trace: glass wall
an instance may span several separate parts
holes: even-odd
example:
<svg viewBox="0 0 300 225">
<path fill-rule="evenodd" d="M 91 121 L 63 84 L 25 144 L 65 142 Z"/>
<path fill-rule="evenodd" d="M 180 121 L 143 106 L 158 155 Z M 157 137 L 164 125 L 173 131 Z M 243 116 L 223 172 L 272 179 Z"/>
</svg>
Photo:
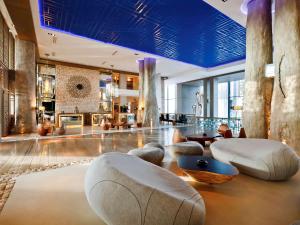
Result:
<svg viewBox="0 0 300 225">
<path fill-rule="evenodd" d="M 229 104 L 230 114 L 230 118 L 241 118 L 242 116 L 243 97 L 244 91 L 244 80 L 237 80 L 235 81 L 230 81 L 230 89 Z"/>
<path fill-rule="evenodd" d="M 228 82 L 221 82 L 217 84 L 217 107 L 218 105 L 217 112 L 217 116 L 215 117 L 226 118 L 228 117 Z"/>
<path fill-rule="evenodd" d="M 181 84 L 181 91 L 178 101 L 182 100 L 181 101 L 181 104 L 178 105 L 178 113 L 189 114 L 195 114 L 199 117 L 203 117 L 204 115 L 204 103 L 205 101 L 203 81 L 194 81 L 190 82 Z"/>
<path fill-rule="evenodd" d="M 176 111 L 176 84 L 172 84 L 170 85 L 166 85 L 165 89 L 164 98 L 165 96 L 164 103 L 164 112 L 167 113 L 175 113 Z"/>
<path fill-rule="evenodd" d="M 241 119 L 242 115 L 243 98 L 244 86 L 244 71 L 221 76 L 208 78 L 200 80 L 192 81 L 178 84 L 166 85 L 164 92 L 165 95 L 164 100 L 165 105 L 164 110 L 165 113 L 172 113 L 193 114 L 200 117 L 235 118 Z"/>
<path fill-rule="evenodd" d="M 214 79 L 215 86 L 214 97 L 215 104 L 214 111 L 214 116 L 222 118 L 241 118 L 242 116 L 243 97 L 244 87 L 244 72 L 239 72 L 241 73 L 237 73 L 218 77 Z"/>
</svg>

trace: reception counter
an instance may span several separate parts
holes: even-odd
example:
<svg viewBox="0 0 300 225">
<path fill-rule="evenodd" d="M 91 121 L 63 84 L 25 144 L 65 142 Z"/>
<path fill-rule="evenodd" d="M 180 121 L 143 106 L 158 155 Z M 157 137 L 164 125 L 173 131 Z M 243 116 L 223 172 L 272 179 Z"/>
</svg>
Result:
<svg viewBox="0 0 300 225">
<path fill-rule="evenodd" d="M 80 113 L 76 114 L 77 113 L 62 113 L 58 114 L 58 123 L 59 127 L 61 127 L 63 123 L 66 127 L 82 127 L 84 124 L 84 114 Z"/>
<path fill-rule="evenodd" d="M 92 113 L 91 120 L 91 125 L 94 126 L 100 126 L 102 121 L 103 120 L 112 119 L 112 114 L 110 113 Z"/>
<path fill-rule="evenodd" d="M 118 116 L 118 122 L 125 122 L 130 125 L 133 125 L 135 122 L 135 114 L 133 113 L 119 113 Z"/>
</svg>

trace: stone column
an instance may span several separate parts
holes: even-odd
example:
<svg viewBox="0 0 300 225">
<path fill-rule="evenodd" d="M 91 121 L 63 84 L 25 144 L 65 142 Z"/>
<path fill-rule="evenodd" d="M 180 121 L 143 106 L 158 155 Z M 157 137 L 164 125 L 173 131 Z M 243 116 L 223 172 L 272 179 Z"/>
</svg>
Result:
<svg viewBox="0 0 300 225">
<path fill-rule="evenodd" d="M 138 60 L 139 72 L 139 96 L 138 109 L 137 122 L 143 122 L 143 117 L 144 107 L 144 60 Z"/>
<path fill-rule="evenodd" d="M 284 141 L 297 150 L 300 150 L 300 28 L 300 0 L 276 0 L 275 24 L 274 33 L 274 60 L 276 71 L 276 73 L 272 103 L 271 128 L 271 138 L 274 139 Z"/>
<path fill-rule="evenodd" d="M 35 131 L 36 127 L 36 76 L 35 45 L 33 42 L 25 41 L 16 38 L 16 65 L 15 88 L 15 93 L 16 97 L 15 101 L 16 117 L 16 133 L 29 133 Z"/>
<path fill-rule="evenodd" d="M 245 87 L 243 113 L 243 125 L 246 131 L 247 136 L 251 138 L 267 138 L 268 134 L 270 119 L 271 101 L 273 82 L 273 80 L 269 78 L 265 78 L 265 65 L 272 63 L 272 15 L 271 10 L 272 0 L 253 0 L 248 3 L 247 32 L 247 37 L 246 44 L 247 48 L 246 53 Z"/>
<path fill-rule="evenodd" d="M 124 74 L 120 74 L 119 81 L 119 88 L 122 89 L 127 89 L 127 76 Z M 120 106 L 126 105 L 128 103 L 127 100 L 127 96 L 121 96 L 123 95 L 119 96 L 120 102 Z"/>
<path fill-rule="evenodd" d="M 145 105 L 143 121 L 143 125 L 147 127 L 147 126 L 151 126 L 155 127 L 159 126 L 159 116 L 157 100 L 155 87 L 156 65 L 156 59 L 152 58 L 145 58 L 144 61 L 144 99 Z"/>
</svg>

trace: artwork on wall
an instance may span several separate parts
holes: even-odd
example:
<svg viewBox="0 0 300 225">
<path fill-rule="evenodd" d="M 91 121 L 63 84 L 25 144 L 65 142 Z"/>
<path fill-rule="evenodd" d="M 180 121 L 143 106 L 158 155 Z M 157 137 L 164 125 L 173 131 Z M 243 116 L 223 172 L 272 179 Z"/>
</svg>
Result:
<svg viewBox="0 0 300 225">
<path fill-rule="evenodd" d="M 91 92 L 91 86 L 90 82 L 87 77 L 81 76 L 73 76 L 69 78 L 67 84 L 67 90 L 71 97 L 76 98 L 84 98 L 88 96 Z"/>
</svg>

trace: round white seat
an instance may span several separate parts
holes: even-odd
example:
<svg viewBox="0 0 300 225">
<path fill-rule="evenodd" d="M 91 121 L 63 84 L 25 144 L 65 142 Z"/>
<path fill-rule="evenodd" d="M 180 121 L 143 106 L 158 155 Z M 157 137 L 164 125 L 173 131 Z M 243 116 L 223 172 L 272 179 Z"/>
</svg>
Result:
<svg viewBox="0 0 300 225">
<path fill-rule="evenodd" d="M 106 224 L 113 225 L 154 225 L 185 224 L 188 218 L 190 225 L 200 225 L 204 224 L 205 214 L 205 207 L 204 202 L 200 194 L 187 183 L 169 171 L 129 155 L 120 153 L 107 153 L 102 155 L 93 161 L 88 169 L 85 179 L 85 192 L 89 203 L 91 207 L 95 212 Z"/>
<path fill-rule="evenodd" d="M 164 153 L 165 151 L 164 147 L 160 144 L 156 142 L 152 142 L 145 144 L 143 148 L 153 147 L 158 148 L 160 148 Z"/>
<path fill-rule="evenodd" d="M 177 156 L 182 155 L 203 155 L 203 153 L 204 149 L 202 145 L 197 142 L 193 141 L 190 141 L 186 142 L 182 142 L 176 143 L 167 147 L 171 156 L 175 159 L 177 159 Z"/>
<path fill-rule="evenodd" d="M 232 164 L 238 168 L 240 172 L 255 177 L 266 180 L 285 180 L 297 173 L 299 166 L 299 159 L 294 150 L 278 141 L 263 139 L 247 139 L 234 138 L 230 139 L 226 139 L 219 141 L 213 143 L 210 147 L 214 158 L 221 161 Z"/>
<path fill-rule="evenodd" d="M 145 147 L 144 145 L 144 148 L 139 148 L 130 150 L 128 153 L 129 155 L 133 155 L 138 157 L 144 160 L 152 163 L 158 165 L 160 165 L 164 157 L 164 152 L 162 149 L 155 147 Z"/>
</svg>

